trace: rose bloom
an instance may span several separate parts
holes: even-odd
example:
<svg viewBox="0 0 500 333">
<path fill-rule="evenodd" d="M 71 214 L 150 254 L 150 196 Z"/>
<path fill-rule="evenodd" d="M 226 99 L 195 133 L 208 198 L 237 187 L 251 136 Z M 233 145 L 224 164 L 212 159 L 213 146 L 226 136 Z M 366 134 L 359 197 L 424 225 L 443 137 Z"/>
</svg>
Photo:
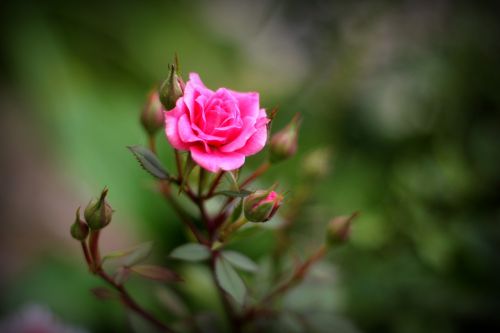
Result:
<svg viewBox="0 0 500 333">
<path fill-rule="evenodd" d="M 175 149 L 190 151 L 193 160 L 203 168 L 212 172 L 223 170 L 227 171 L 237 169 L 244 164 L 246 156 L 255 154 L 264 148 L 267 138 L 267 124 L 269 120 L 264 109 L 259 108 L 259 94 L 255 92 L 238 92 L 223 88 L 213 91 L 205 87 L 198 74 L 191 73 L 184 89 L 184 95 L 177 100 L 176 105 L 172 110 L 165 112 L 166 135 L 169 142 Z"/>
</svg>

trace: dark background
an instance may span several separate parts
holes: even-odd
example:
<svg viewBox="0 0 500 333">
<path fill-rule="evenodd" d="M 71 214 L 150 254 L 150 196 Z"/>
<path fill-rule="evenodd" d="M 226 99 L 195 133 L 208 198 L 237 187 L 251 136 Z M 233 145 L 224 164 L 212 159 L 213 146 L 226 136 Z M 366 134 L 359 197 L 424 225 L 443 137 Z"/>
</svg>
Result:
<svg viewBox="0 0 500 333">
<path fill-rule="evenodd" d="M 169 249 L 186 241 L 186 236 L 175 216 L 152 189 L 152 180 L 139 168 L 124 146 L 146 142 L 137 120 L 148 91 L 167 74 L 167 65 L 176 51 L 179 55 L 183 72 L 197 71 L 210 88 L 226 86 L 236 90 L 258 90 L 264 107 L 281 107 L 274 128 L 281 127 L 298 111 L 303 119 L 298 156 L 275 167 L 260 183 L 265 187 L 279 179 L 281 189 L 292 189 L 300 178 L 302 157 L 314 148 L 329 147 L 333 157 L 330 176 L 315 187 L 315 198 L 302 210 L 295 251 L 307 250 L 331 217 L 360 210 L 349 244 L 331 253 L 322 267 L 329 277 L 319 290 L 314 282 L 301 287 L 286 302 L 291 309 L 314 312 L 317 332 L 335 327 L 337 332 L 500 332 L 500 63 L 500 12 L 488 2 L 427 1 L 189 1 L 129 1 L 81 2 L 48 0 L 44 1 L 2 1 L 0 8 L 0 109 L 1 166 L 0 209 L 0 318 L 8 318 L 28 304 L 41 304 L 63 321 L 92 332 L 124 331 L 125 319 L 119 304 L 98 302 L 87 290 L 100 282 L 86 272 L 77 244 L 70 239 L 68 231 L 77 206 L 84 205 L 106 185 L 110 188 L 110 200 L 116 212 L 112 225 L 106 230 L 104 249 L 112 250 L 155 239 L 155 259 L 161 262 Z M 202 268 L 193 265 L 181 268 L 189 283 L 174 289 L 194 312 L 220 307 Z M 260 261 L 270 251 L 273 240 L 265 231 L 242 245 L 243 252 Z M 134 281 L 142 301 L 155 307 L 155 301 L 144 282 Z M 170 168 L 173 163 L 170 149 L 160 134 L 160 156 Z M 255 156 L 247 162 L 255 167 L 264 156 Z"/>
</svg>

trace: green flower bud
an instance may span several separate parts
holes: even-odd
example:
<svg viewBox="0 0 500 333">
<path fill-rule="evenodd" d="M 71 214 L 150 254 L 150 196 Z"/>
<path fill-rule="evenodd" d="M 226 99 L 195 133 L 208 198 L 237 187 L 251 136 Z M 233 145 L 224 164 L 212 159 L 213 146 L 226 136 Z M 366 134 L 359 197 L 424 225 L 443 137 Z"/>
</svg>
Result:
<svg viewBox="0 0 500 333">
<path fill-rule="evenodd" d="M 350 234 L 352 221 L 360 214 L 356 212 L 349 216 L 340 216 L 332 219 L 329 223 L 327 227 L 327 243 L 330 245 L 336 245 L 341 244 L 347 241 Z"/>
<path fill-rule="evenodd" d="M 302 171 L 304 176 L 309 179 L 314 180 L 319 180 L 325 177 L 329 173 L 331 165 L 331 153 L 328 148 L 322 147 L 324 148 L 318 148 L 307 154 L 304 158 L 302 162 Z"/>
<path fill-rule="evenodd" d="M 297 149 L 299 122 L 299 118 L 297 114 L 288 125 L 284 128 L 273 135 L 270 142 L 270 159 L 272 163 L 276 163 L 291 157 L 296 153 Z"/>
<path fill-rule="evenodd" d="M 164 117 L 163 112 L 162 105 L 159 99 L 158 91 L 152 91 L 149 95 L 146 103 L 141 113 L 140 120 L 143 127 L 147 133 L 151 136 L 157 133 L 157 131 L 164 127 Z"/>
<path fill-rule="evenodd" d="M 159 96 L 160 100 L 164 107 L 167 111 L 172 109 L 175 107 L 177 99 L 183 95 L 184 84 L 181 78 L 176 73 L 177 69 L 175 65 L 171 64 L 170 67 L 169 75 L 161 85 L 159 91 Z"/>
<path fill-rule="evenodd" d="M 101 229 L 108 225 L 111 221 L 112 217 L 113 209 L 105 199 L 108 192 L 108 188 L 104 188 L 99 199 L 97 200 L 92 200 L 87 206 L 84 212 L 84 217 L 90 228 L 90 229 L 95 230 Z"/>
<path fill-rule="evenodd" d="M 253 222 L 265 222 L 271 219 L 281 205 L 283 199 L 282 195 L 275 192 L 275 191 L 264 190 L 260 190 L 251 194 L 245 198 L 243 208 L 245 217 L 248 221 Z"/>
<path fill-rule="evenodd" d="M 71 226 L 70 230 L 71 236 L 75 239 L 80 241 L 84 241 L 87 237 L 89 233 L 89 229 L 88 224 L 81 220 L 80 215 L 80 208 L 79 206 L 76 212 L 76 217 L 75 221 Z"/>
</svg>

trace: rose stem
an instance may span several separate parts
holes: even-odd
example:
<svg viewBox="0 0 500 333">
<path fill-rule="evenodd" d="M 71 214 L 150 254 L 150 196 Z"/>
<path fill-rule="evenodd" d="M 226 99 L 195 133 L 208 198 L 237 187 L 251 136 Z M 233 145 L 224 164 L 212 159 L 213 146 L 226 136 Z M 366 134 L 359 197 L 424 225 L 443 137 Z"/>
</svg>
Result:
<svg viewBox="0 0 500 333">
<path fill-rule="evenodd" d="M 215 263 L 218 253 L 217 251 L 211 251 L 210 269 L 213 280 L 222 302 L 225 309 L 226 314 L 229 320 L 232 330 L 232 332 L 237 333 L 241 332 L 240 321 L 226 295 L 222 288 L 219 284 L 216 277 L 215 268 Z M 210 237 L 208 245 L 211 249 L 214 241 L 215 226 L 213 224 L 213 222 L 208 215 L 205 209 L 204 202 L 205 198 L 201 196 L 201 192 L 198 196 L 193 199 L 198 208 L 200 212 L 202 220 L 207 227 Z M 200 180 L 199 188 L 203 187 L 201 183 L 202 179 Z M 200 168 L 200 172 L 204 172 L 202 168 Z"/>
<path fill-rule="evenodd" d="M 322 258 L 326 253 L 327 249 L 326 245 L 322 245 L 312 256 L 296 269 L 292 277 L 286 282 L 265 297 L 261 302 L 263 304 L 267 303 L 271 301 L 278 296 L 282 294 L 302 281 L 308 272 L 311 266 Z"/>
<path fill-rule="evenodd" d="M 95 273 L 101 264 L 101 262 L 100 255 L 98 247 L 100 232 L 100 230 L 91 230 L 89 240 L 90 257 L 91 255 L 93 266 L 92 264 L 91 270 Z"/>
<path fill-rule="evenodd" d="M 91 268 L 92 270 L 92 264 L 93 266 L 92 260 L 89 253 L 88 247 L 85 241 L 81 241 L 82 250 L 87 264 L 90 270 Z"/>
<path fill-rule="evenodd" d="M 169 184 L 161 180 L 160 184 L 162 193 L 165 198 L 180 218 L 182 222 L 188 227 L 195 237 L 199 243 L 204 244 L 208 244 L 208 242 L 203 236 L 197 228 L 191 221 L 187 214 L 174 198 L 172 197 L 170 189 Z"/>
<path fill-rule="evenodd" d="M 156 140 L 154 136 L 153 135 L 149 135 L 148 138 L 148 145 L 150 150 L 156 155 Z"/>
<path fill-rule="evenodd" d="M 240 186 L 241 189 L 243 189 L 257 178 L 263 174 L 268 170 L 271 165 L 272 164 L 268 161 L 266 161 L 259 166 L 246 180 L 244 180 Z"/>
<path fill-rule="evenodd" d="M 93 230 L 90 235 L 89 244 L 90 242 L 91 255 L 94 260 L 92 271 L 103 279 L 120 293 L 120 297 L 122 302 L 126 307 L 135 312 L 163 332 L 171 333 L 175 332 L 135 302 L 128 292 L 123 286 L 116 283 L 101 267 L 99 245 L 99 240 L 100 230 Z M 83 241 L 82 243 L 84 254 L 88 264 L 88 252 L 86 251 L 86 247 Z"/>
<path fill-rule="evenodd" d="M 183 178 L 182 171 L 182 164 L 180 154 L 178 150 L 174 149 L 175 158 L 176 162 L 176 168 L 177 166 L 179 184 L 182 184 L 182 176 Z"/>
<path fill-rule="evenodd" d="M 208 199 L 212 197 L 224 174 L 224 171 L 220 171 L 215 178 L 212 183 L 207 194 L 206 194 L 205 198 Z"/>
<path fill-rule="evenodd" d="M 146 310 L 139 305 L 131 296 L 128 292 L 123 286 L 118 284 L 101 268 L 98 269 L 97 274 L 116 290 L 120 293 L 120 297 L 122 302 L 126 307 L 135 312 L 153 325 L 161 331 L 168 333 L 172 333 L 174 332 L 170 327 L 163 323 Z"/>
</svg>

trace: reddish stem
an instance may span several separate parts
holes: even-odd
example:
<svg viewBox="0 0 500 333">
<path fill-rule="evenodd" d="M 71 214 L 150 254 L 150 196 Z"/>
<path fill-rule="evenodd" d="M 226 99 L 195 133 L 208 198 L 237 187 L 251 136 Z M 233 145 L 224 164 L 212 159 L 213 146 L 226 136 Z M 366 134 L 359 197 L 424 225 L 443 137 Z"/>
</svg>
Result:
<svg viewBox="0 0 500 333">
<path fill-rule="evenodd" d="M 191 221 L 187 214 L 184 210 L 172 196 L 171 193 L 170 188 L 168 183 L 162 181 L 160 184 L 161 186 L 161 191 L 163 195 L 174 210 L 180 218 L 182 223 L 186 225 L 194 235 L 198 242 L 204 244 L 208 244 L 208 242 L 205 238 L 197 228 Z"/>
<path fill-rule="evenodd" d="M 92 259 L 89 252 L 87 245 L 85 242 L 86 241 L 81 241 L 82 250 L 88 267 L 90 268 L 88 269 L 92 269 Z"/>
<path fill-rule="evenodd" d="M 132 298 L 128 292 L 123 286 L 118 284 L 103 270 L 100 267 L 96 273 L 103 279 L 111 286 L 120 293 L 120 298 L 122 302 L 125 306 L 139 315 L 149 322 L 162 332 L 173 333 L 174 331 L 168 326 L 160 321 L 150 313 L 144 309 Z"/>
<path fill-rule="evenodd" d="M 310 267 L 315 263 L 321 259 L 326 253 L 327 249 L 326 245 L 322 245 L 312 256 L 301 265 L 297 267 L 294 273 L 290 279 L 265 297 L 262 301 L 263 304 L 268 303 L 277 297 L 281 295 L 302 281 L 309 271 Z"/>
<path fill-rule="evenodd" d="M 224 174 L 224 171 L 222 171 L 218 173 L 216 177 L 213 181 L 210 187 L 208 192 L 205 197 L 207 199 L 211 198 L 213 195 L 222 178 Z"/>
<path fill-rule="evenodd" d="M 101 264 L 101 260 L 99 250 L 99 244 L 100 230 L 93 230 L 90 232 L 89 243 L 90 256 L 92 259 L 92 264 L 91 269 L 94 273 L 95 272 L 97 271 Z"/>
</svg>

